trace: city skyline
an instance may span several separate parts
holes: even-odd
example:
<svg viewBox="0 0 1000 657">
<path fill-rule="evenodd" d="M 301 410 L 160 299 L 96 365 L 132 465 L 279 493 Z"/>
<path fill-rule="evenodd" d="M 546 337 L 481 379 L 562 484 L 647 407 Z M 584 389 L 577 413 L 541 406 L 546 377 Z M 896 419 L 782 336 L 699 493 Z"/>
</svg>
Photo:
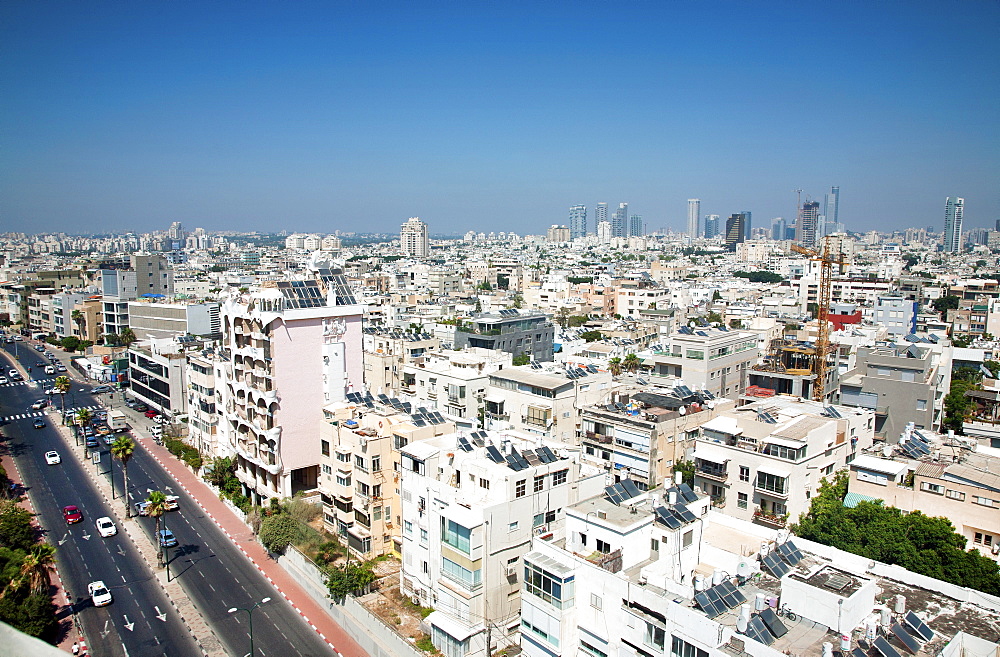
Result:
<svg viewBox="0 0 1000 657">
<path fill-rule="evenodd" d="M 965 228 L 992 227 L 1000 214 L 1000 136 L 996 133 L 1000 47 L 991 36 L 1000 16 L 997 4 L 889 3 L 837 12 L 797 5 L 707 7 L 664 5 L 615 7 L 593 3 L 501 7 L 266 5 L 249 8 L 236 4 L 117 7 L 9 3 L 0 9 L 1 120 L 8 129 L 0 181 L 0 226 L 43 232 L 145 232 L 179 222 L 212 230 L 273 230 L 275 224 L 309 232 L 357 231 L 396 232 L 407 217 L 420 216 L 435 233 L 508 231 L 531 235 L 567 221 L 568 207 L 585 204 L 596 226 L 596 199 L 626 199 L 649 231 L 687 232 L 687 199 L 701 198 L 700 215 L 751 212 L 766 226 L 773 217 L 796 217 L 796 193 L 822 204 L 835 185 L 845 192 L 836 205 L 838 221 L 854 232 L 931 226 L 942 232 L 941 198 L 966 198 Z M 626 36 L 633 47 L 623 54 L 577 34 L 604 34 L 609 43 Z M 597 89 L 586 103 L 565 103 L 571 88 Z M 754 35 L 727 46 L 722 34 Z M 825 88 L 820 104 L 801 100 Z"/>
</svg>

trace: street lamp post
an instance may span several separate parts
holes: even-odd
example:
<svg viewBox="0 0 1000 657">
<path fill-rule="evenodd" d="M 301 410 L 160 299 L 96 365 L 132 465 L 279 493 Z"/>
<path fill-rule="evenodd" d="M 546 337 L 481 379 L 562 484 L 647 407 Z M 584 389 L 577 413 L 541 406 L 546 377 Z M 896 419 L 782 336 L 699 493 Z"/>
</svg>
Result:
<svg viewBox="0 0 1000 657">
<path fill-rule="evenodd" d="M 261 605 L 270 601 L 271 597 L 264 597 L 261 601 L 256 603 L 253 607 L 247 608 L 240 608 L 234 607 L 229 609 L 228 613 L 232 614 L 238 611 L 243 611 L 247 612 L 249 621 L 250 651 L 246 657 L 254 657 L 253 635 L 252 624 L 252 612 Z"/>
</svg>

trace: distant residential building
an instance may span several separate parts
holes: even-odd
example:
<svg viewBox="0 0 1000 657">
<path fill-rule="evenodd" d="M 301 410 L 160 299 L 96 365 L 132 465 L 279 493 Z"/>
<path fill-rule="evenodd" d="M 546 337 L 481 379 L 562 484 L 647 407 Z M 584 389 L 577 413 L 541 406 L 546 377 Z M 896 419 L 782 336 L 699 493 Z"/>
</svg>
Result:
<svg viewBox="0 0 1000 657">
<path fill-rule="evenodd" d="M 796 231 L 795 240 L 806 246 L 815 246 L 817 242 L 817 234 L 819 211 L 819 202 L 815 201 L 805 201 L 799 209 L 799 214 L 796 226 Z"/>
<path fill-rule="evenodd" d="M 459 351 L 445 350 L 428 352 L 413 359 L 403 367 L 403 383 L 400 393 L 401 398 L 420 406 L 439 411 L 455 422 L 458 427 L 478 428 L 490 374 L 511 365 L 512 356 L 507 352 L 470 348 Z"/>
<path fill-rule="evenodd" d="M 455 348 L 476 347 L 501 350 L 516 356 L 526 355 L 534 360 L 542 362 L 553 360 L 553 348 L 554 326 L 544 313 L 531 311 L 519 311 L 515 309 L 508 309 L 494 313 L 484 314 L 473 317 L 468 326 L 457 331 L 455 335 Z"/>
<path fill-rule="evenodd" d="M 608 204 L 605 202 L 601 202 L 596 205 L 595 212 L 595 226 L 597 226 L 600 222 L 604 221 L 608 221 Z"/>
<path fill-rule="evenodd" d="M 429 247 L 428 226 L 417 217 L 411 217 L 401 227 L 400 237 L 401 241 L 401 250 L 407 255 L 419 258 L 427 257 L 430 251 Z"/>
<path fill-rule="evenodd" d="M 880 295 L 873 314 L 873 321 L 886 326 L 889 334 L 895 336 L 901 336 L 915 333 L 917 313 L 919 306 L 918 302 L 906 299 L 897 295 Z"/>
<path fill-rule="evenodd" d="M 406 331 L 396 328 L 369 326 L 364 329 L 363 340 L 364 364 L 364 383 L 369 390 L 389 393 L 392 397 L 398 395 L 404 384 L 404 368 L 416 358 L 431 350 L 440 347 L 440 340 L 428 334 L 415 331 Z"/>
<path fill-rule="evenodd" d="M 611 223 L 605 220 L 597 222 L 596 230 L 597 234 L 598 242 L 602 244 L 610 244 L 613 234 L 613 228 Z"/>
<path fill-rule="evenodd" d="M 955 253 L 960 252 L 962 245 L 961 241 L 962 235 L 962 228 L 964 209 L 964 198 L 954 196 L 950 196 L 946 200 L 943 241 L 941 248 L 942 252 Z"/>
<path fill-rule="evenodd" d="M 587 207 L 583 204 L 571 206 L 569 210 L 569 226 L 571 234 L 571 239 L 576 239 L 585 237 L 588 233 L 587 216 Z"/>
<path fill-rule="evenodd" d="M 562 243 L 569 242 L 571 238 L 571 228 L 565 226 L 553 225 L 547 229 L 546 241 L 550 243 Z"/>
<path fill-rule="evenodd" d="M 699 224 L 701 216 L 700 213 L 700 199 L 688 199 L 687 234 L 689 238 L 694 239 L 702 235 Z"/>
<path fill-rule="evenodd" d="M 771 222 L 771 239 L 777 241 L 786 240 L 786 221 L 781 217 L 774 217 Z"/>
<path fill-rule="evenodd" d="M 664 338 L 650 350 L 638 354 L 649 371 L 649 377 L 681 379 L 690 389 L 707 391 L 715 396 L 736 399 L 744 392 L 748 383 L 748 372 L 759 355 L 755 334 L 738 331 L 707 327 L 696 329 L 682 326 L 679 330 Z"/>
<path fill-rule="evenodd" d="M 162 254 L 135 253 L 131 257 L 131 267 L 135 271 L 136 291 L 137 296 L 156 295 L 169 296 L 173 295 L 173 271 L 169 266 L 166 257 Z"/>
<path fill-rule="evenodd" d="M 628 237 L 643 237 L 645 233 L 644 223 L 641 215 L 633 215 L 629 218 Z"/>
</svg>

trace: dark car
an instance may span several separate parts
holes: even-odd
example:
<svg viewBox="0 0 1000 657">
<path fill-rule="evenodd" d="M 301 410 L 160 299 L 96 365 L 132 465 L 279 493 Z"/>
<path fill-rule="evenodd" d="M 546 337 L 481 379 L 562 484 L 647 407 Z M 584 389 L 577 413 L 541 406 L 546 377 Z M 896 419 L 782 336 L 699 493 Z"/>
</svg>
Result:
<svg viewBox="0 0 1000 657">
<path fill-rule="evenodd" d="M 134 410 L 141 413 L 144 413 L 148 411 L 148 406 L 140 402 L 141 403 L 137 403 L 134 407 Z"/>
<path fill-rule="evenodd" d="M 38 429 L 43 428 L 46 426 L 46 422 L 40 418 L 39 418 L 34 421 L 33 425 L 35 429 Z"/>
<path fill-rule="evenodd" d="M 62 510 L 64 518 L 68 524 L 73 524 L 81 522 L 83 518 L 82 512 L 74 504 L 63 508 Z"/>
<path fill-rule="evenodd" d="M 94 448 L 99 447 L 99 442 L 95 436 L 88 436 L 86 439 L 86 447 L 90 448 Z"/>
</svg>

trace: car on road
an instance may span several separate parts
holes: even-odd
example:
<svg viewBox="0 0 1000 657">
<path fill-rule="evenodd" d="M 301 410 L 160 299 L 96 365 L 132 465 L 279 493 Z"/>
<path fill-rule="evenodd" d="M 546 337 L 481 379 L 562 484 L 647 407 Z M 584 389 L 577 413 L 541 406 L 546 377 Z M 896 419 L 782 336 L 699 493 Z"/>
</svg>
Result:
<svg viewBox="0 0 1000 657">
<path fill-rule="evenodd" d="M 46 427 L 46 423 L 43 419 L 39 418 L 35 420 L 34 419 L 33 426 L 35 429 L 40 429 Z"/>
<path fill-rule="evenodd" d="M 95 426 L 95 433 L 100 436 L 108 435 L 112 433 L 111 429 L 105 424 L 99 424 Z"/>
<path fill-rule="evenodd" d="M 8 384 L 9 383 L 9 379 L 8 378 L 4 376 L 0 376 L 0 385 Z"/>
<path fill-rule="evenodd" d="M 13 372 L 8 374 L 12 382 L 21 381 L 23 380 L 23 378 L 19 372 L 15 371 L 11 371 Z"/>
<path fill-rule="evenodd" d="M 159 533 L 159 543 L 161 547 L 174 547 L 178 545 L 178 542 L 170 529 L 161 529 Z"/>
<path fill-rule="evenodd" d="M 87 448 L 94 448 L 99 447 L 99 442 L 95 436 L 87 436 L 85 442 Z"/>
<path fill-rule="evenodd" d="M 150 419 L 154 418 L 158 416 L 158 412 L 152 409 L 147 409 L 145 412 L 145 416 Z"/>
<path fill-rule="evenodd" d="M 111 386 L 107 385 L 98 385 L 91 390 L 91 394 L 98 394 L 111 392 L 113 390 Z"/>
<path fill-rule="evenodd" d="M 63 507 L 62 512 L 67 524 L 73 524 L 81 522 L 83 519 L 83 515 L 76 505 L 71 505 L 69 506 Z"/>
<path fill-rule="evenodd" d="M 48 404 L 48 400 L 44 399 L 40 399 L 36 401 L 31 405 L 31 409 L 37 410 L 44 409 Z"/>
<path fill-rule="evenodd" d="M 62 373 L 67 372 L 67 368 L 62 364 L 61 363 L 56 365 L 56 369 L 57 373 Z"/>
<path fill-rule="evenodd" d="M 103 581 L 95 581 L 88 584 L 88 593 L 91 597 L 94 605 L 98 607 L 108 605 L 112 603 L 112 595 L 106 586 Z"/>
<path fill-rule="evenodd" d="M 39 352 L 43 352 L 46 350 L 45 349 L 44 345 L 40 344 L 34 346 L 34 349 Z"/>
<path fill-rule="evenodd" d="M 44 457 L 48 465 L 55 465 L 61 463 L 61 458 L 57 451 L 49 451 L 45 453 Z"/>
<path fill-rule="evenodd" d="M 165 510 L 170 511 L 179 509 L 179 496 L 175 495 L 166 495 L 164 504 Z"/>
<path fill-rule="evenodd" d="M 144 501 L 145 502 L 139 502 L 134 504 L 137 515 L 142 516 L 148 516 L 148 511 L 149 503 Z"/>
<path fill-rule="evenodd" d="M 111 519 L 110 517 L 102 517 L 97 519 L 96 524 L 98 531 L 101 537 L 109 537 L 117 534 L 117 527 Z"/>
</svg>

